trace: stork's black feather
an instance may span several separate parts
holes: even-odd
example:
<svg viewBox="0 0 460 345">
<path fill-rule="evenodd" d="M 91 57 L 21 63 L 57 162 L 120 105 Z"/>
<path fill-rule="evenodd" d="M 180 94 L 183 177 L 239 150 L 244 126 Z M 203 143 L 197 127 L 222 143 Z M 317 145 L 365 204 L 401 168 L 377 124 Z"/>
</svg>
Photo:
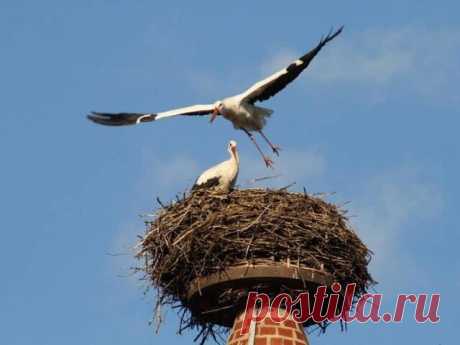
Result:
<svg viewBox="0 0 460 345">
<path fill-rule="evenodd" d="M 132 125 L 144 122 L 154 121 L 156 117 L 156 114 L 142 113 L 110 113 L 94 112 L 90 112 L 92 113 L 87 115 L 87 118 L 92 121 L 99 124 L 111 126 L 117 126 Z"/>
<path fill-rule="evenodd" d="M 192 191 L 203 188 L 206 189 L 212 188 L 219 185 L 220 183 L 220 177 L 212 177 L 205 182 L 199 185 L 195 183 L 192 188 Z"/>
</svg>

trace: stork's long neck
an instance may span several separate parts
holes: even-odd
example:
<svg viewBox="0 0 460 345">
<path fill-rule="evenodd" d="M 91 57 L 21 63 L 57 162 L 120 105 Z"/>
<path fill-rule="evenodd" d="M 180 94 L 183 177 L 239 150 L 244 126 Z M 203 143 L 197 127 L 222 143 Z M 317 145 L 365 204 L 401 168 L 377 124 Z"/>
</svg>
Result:
<svg viewBox="0 0 460 345">
<path fill-rule="evenodd" d="M 234 150 L 231 149 L 229 150 L 230 154 L 230 160 L 234 162 L 236 166 L 239 166 L 239 157 L 238 153 L 236 149 Z"/>
</svg>

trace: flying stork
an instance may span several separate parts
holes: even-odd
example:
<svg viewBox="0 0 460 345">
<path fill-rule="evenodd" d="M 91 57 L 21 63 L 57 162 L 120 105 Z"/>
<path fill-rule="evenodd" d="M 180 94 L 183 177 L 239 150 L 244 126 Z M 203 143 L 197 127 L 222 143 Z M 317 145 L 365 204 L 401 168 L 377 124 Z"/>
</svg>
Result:
<svg viewBox="0 0 460 345">
<path fill-rule="evenodd" d="M 214 188 L 217 190 L 225 192 L 229 192 L 235 185 L 239 170 L 239 158 L 237 148 L 237 143 L 233 140 L 231 140 L 228 145 L 227 149 L 230 155 L 229 159 L 210 168 L 203 172 L 196 180 L 192 189 L 193 190 L 201 188 Z"/>
<path fill-rule="evenodd" d="M 91 120 L 99 124 L 112 126 L 133 125 L 181 115 L 190 116 L 201 116 L 210 114 L 210 122 L 214 121 L 218 115 L 220 115 L 232 122 L 235 129 L 240 129 L 246 133 L 254 144 L 264 160 L 267 167 L 272 167 L 273 162 L 269 157 L 265 156 L 255 139 L 252 132 L 258 132 L 271 148 L 274 154 L 279 155 L 279 147 L 272 144 L 262 130 L 266 124 L 266 120 L 273 112 L 273 110 L 254 105 L 257 102 L 261 102 L 267 100 L 279 92 L 300 75 L 302 71 L 306 69 L 310 63 L 322 48 L 342 32 L 343 26 L 333 33 L 331 31 L 326 37 L 321 39 L 318 45 L 285 68 L 254 84 L 245 91 L 239 94 L 219 100 L 211 104 L 195 105 L 157 113 L 115 113 L 93 112 L 86 117 Z"/>
</svg>

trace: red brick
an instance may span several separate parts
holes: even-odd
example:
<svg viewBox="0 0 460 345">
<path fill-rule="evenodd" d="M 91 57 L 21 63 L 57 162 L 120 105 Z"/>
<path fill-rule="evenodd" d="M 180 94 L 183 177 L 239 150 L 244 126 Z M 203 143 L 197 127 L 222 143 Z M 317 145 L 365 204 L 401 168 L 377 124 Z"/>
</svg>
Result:
<svg viewBox="0 0 460 345">
<path fill-rule="evenodd" d="M 260 329 L 260 333 L 258 334 L 265 335 L 272 335 L 276 334 L 276 328 L 274 327 L 261 327 Z"/>
<path fill-rule="evenodd" d="M 270 344 L 271 345 L 282 345 L 282 338 L 272 338 Z"/>
<path fill-rule="evenodd" d="M 286 345 L 293 345 L 293 341 L 289 339 L 284 339 L 283 344 Z"/>
<path fill-rule="evenodd" d="M 242 330 L 237 330 L 239 331 L 234 332 L 234 339 L 241 338 L 247 335 L 249 333 L 244 334 L 240 331 Z"/>
<path fill-rule="evenodd" d="M 292 328 L 297 329 L 297 325 L 294 321 L 290 320 L 286 320 L 284 323 L 285 326 L 288 327 Z"/>
<path fill-rule="evenodd" d="M 236 330 L 239 330 L 242 326 L 243 322 L 242 324 L 242 321 L 238 321 L 234 326 L 235 331 Z"/>
<path fill-rule="evenodd" d="M 278 334 L 282 336 L 287 337 L 293 338 L 293 333 L 292 329 L 278 328 Z"/>
<path fill-rule="evenodd" d="M 300 342 L 302 341 L 297 341 L 296 340 L 295 345 L 305 345 L 308 344 L 304 341 Z"/>
<path fill-rule="evenodd" d="M 296 331 L 295 333 L 297 338 L 300 339 L 304 340 L 305 339 L 305 335 L 301 332 L 300 331 Z"/>
<path fill-rule="evenodd" d="M 267 345 L 267 338 L 261 337 L 259 337 L 255 339 L 255 345 Z"/>
<path fill-rule="evenodd" d="M 270 320 L 272 319 L 268 317 L 264 320 L 264 324 L 269 325 L 280 325 L 277 323 L 272 320 Z"/>
</svg>

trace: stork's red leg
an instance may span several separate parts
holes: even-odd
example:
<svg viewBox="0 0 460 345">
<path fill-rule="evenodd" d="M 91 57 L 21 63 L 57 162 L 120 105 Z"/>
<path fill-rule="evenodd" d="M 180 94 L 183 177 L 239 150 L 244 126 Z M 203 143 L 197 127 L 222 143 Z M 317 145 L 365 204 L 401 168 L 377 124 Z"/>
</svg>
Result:
<svg viewBox="0 0 460 345">
<path fill-rule="evenodd" d="M 273 162 L 269 157 L 265 156 L 257 143 L 253 135 L 247 130 L 243 128 L 242 130 L 247 134 L 256 147 L 258 151 L 261 155 L 267 167 L 273 168 Z"/>
<path fill-rule="evenodd" d="M 277 145 L 272 144 L 271 142 L 262 131 L 262 130 L 257 131 L 259 132 L 264 139 L 269 145 L 273 152 L 278 156 L 279 156 L 279 150 L 281 150 L 281 148 Z"/>
</svg>

